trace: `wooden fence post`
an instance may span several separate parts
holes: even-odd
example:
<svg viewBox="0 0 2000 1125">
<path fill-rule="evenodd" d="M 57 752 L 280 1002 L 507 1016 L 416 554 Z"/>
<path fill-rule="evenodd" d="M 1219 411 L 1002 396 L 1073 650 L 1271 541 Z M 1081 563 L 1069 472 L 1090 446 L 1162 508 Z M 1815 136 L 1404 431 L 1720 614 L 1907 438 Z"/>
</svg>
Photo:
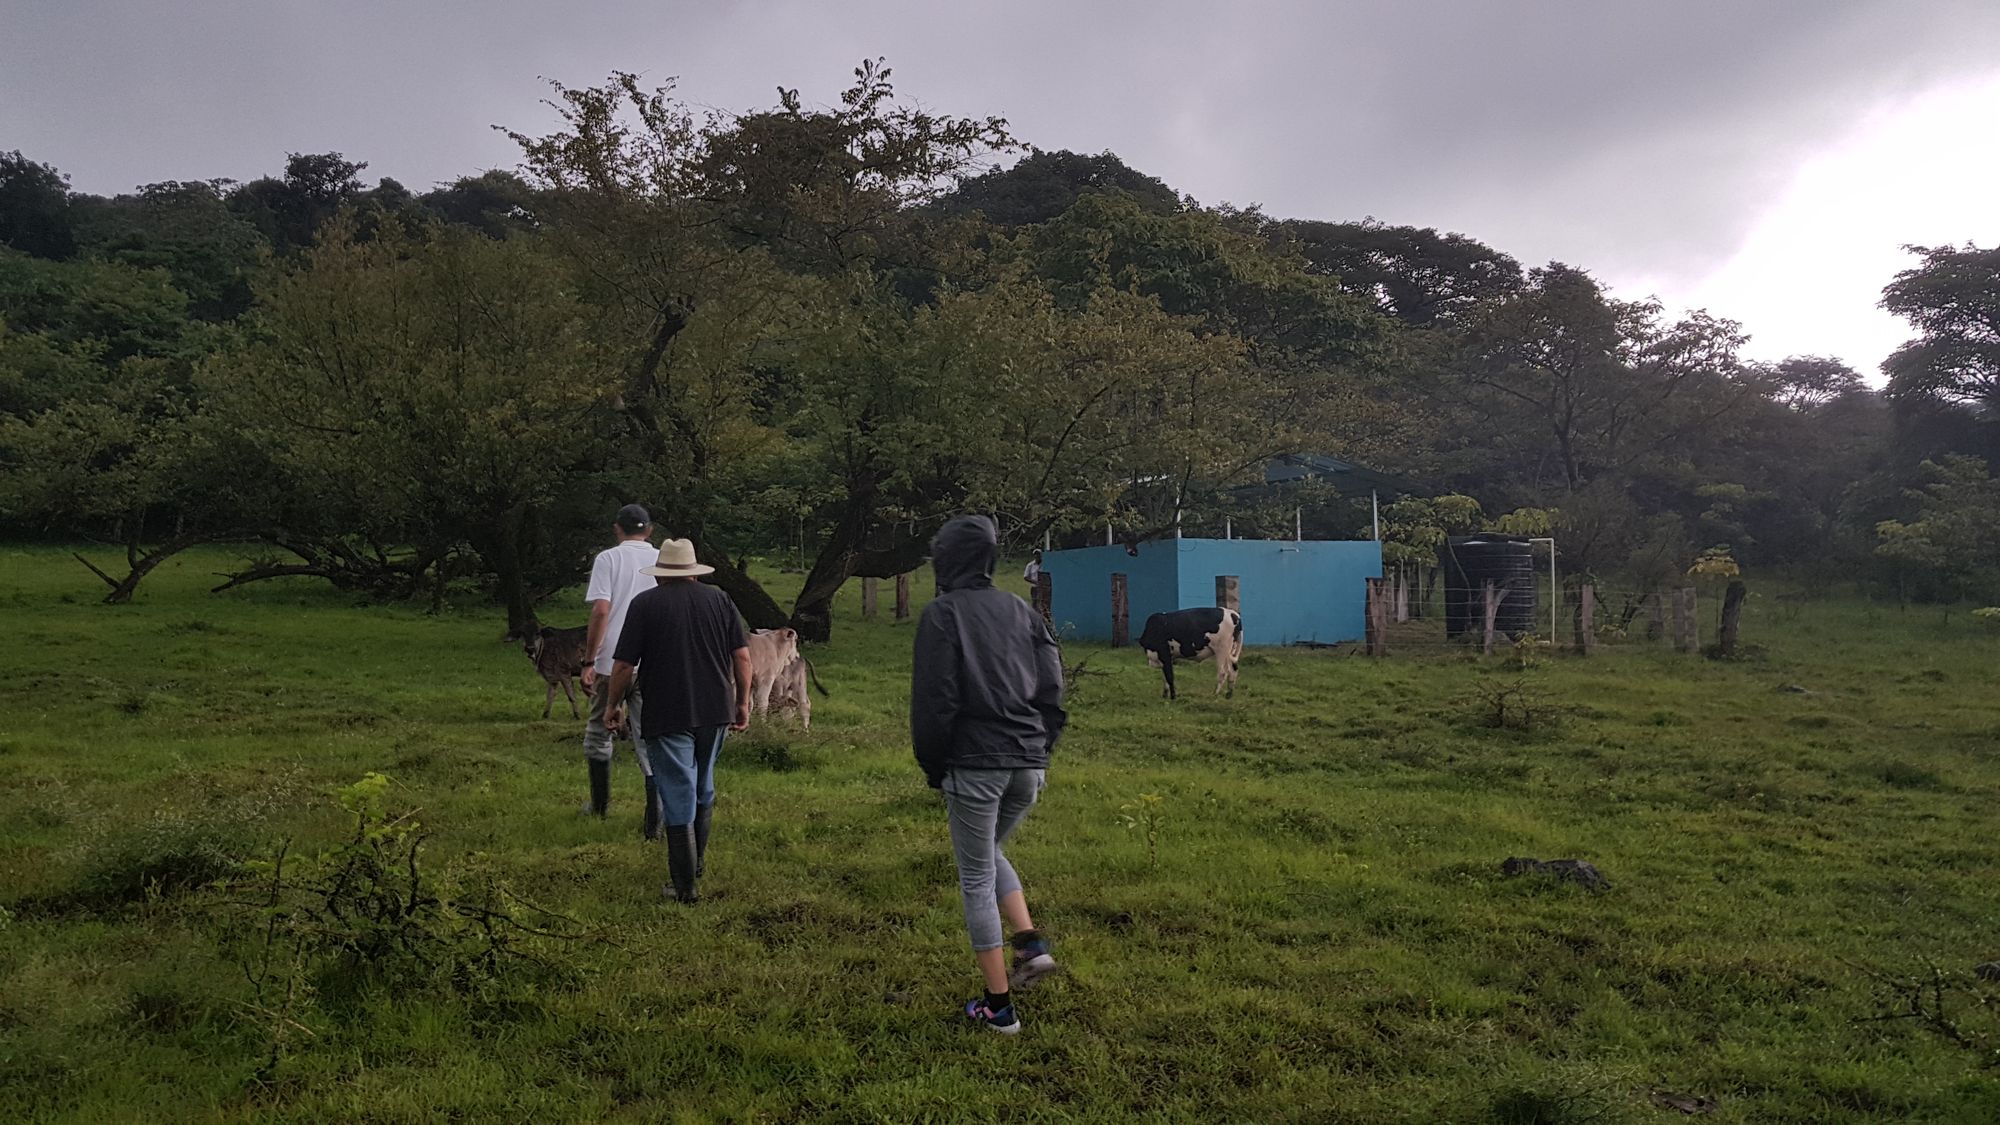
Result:
<svg viewBox="0 0 2000 1125">
<path fill-rule="evenodd" d="M 1388 601 L 1385 589 L 1385 578 L 1366 578 L 1366 591 L 1364 613 L 1364 637 L 1366 654 L 1372 657 L 1385 656 L 1386 648 L 1385 632 L 1388 615 Z"/>
<path fill-rule="evenodd" d="M 863 577 L 862 582 L 862 615 L 865 620 L 873 620 L 877 618 L 879 613 L 879 579 L 872 577 Z"/>
<path fill-rule="evenodd" d="M 1596 644 L 1594 629 L 1594 613 L 1595 609 L 1594 586 L 1588 582 L 1579 587 L 1575 616 L 1575 650 L 1579 655 L 1588 656 L 1593 654 Z"/>
<path fill-rule="evenodd" d="M 1394 620 L 1399 623 L 1407 622 L 1410 618 L 1410 577 L 1406 567 L 1399 565 L 1396 571 L 1393 588 Z"/>
<path fill-rule="evenodd" d="M 1489 655 L 1495 651 L 1497 614 L 1502 600 L 1500 590 L 1495 583 L 1489 581 L 1483 584 L 1483 618 L 1482 653 Z"/>
<path fill-rule="evenodd" d="M 898 622 L 906 621 L 910 618 L 911 602 L 910 577 L 908 573 L 897 574 L 895 581 L 895 602 L 894 619 Z"/>
<path fill-rule="evenodd" d="M 1130 643 L 1129 626 L 1129 611 L 1127 585 L 1127 576 L 1122 573 L 1113 573 L 1111 577 L 1111 642 L 1114 647 L 1124 647 Z"/>
<path fill-rule="evenodd" d="M 1725 657 L 1732 657 L 1736 654 L 1741 608 L 1747 593 L 1745 586 L 1740 580 L 1732 580 L 1726 590 L 1722 610 L 1718 642 L 1720 654 Z"/>
<path fill-rule="evenodd" d="M 1041 572 L 1037 577 L 1033 592 L 1035 607 L 1043 617 L 1046 623 L 1053 629 L 1053 585 L 1052 576 L 1046 572 Z"/>
<path fill-rule="evenodd" d="M 1216 576 L 1216 606 L 1240 613 L 1240 578 L 1236 576 L 1220 576 Z"/>
<path fill-rule="evenodd" d="M 1685 653 L 1695 653 L 1699 651 L 1696 590 L 1691 587 L 1675 590 L 1674 621 L 1675 649 Z"/>
<path fill-rule="evenodd" d="M 1649 620 L 1646 633 L 1647 640 L 1657 642 L 1665 637 L 1665 593 L 1661 591 L 1654 591 L 1648 597 L 1650 603 L 1649 612 Z"/>
</svg>

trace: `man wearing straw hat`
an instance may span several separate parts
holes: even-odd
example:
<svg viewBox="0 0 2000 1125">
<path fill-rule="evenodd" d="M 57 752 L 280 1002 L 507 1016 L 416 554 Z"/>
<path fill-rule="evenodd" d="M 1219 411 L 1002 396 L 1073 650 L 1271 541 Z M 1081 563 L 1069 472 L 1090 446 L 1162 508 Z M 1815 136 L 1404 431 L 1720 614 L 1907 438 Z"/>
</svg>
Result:
<svg viewBox="0 0 2000 1125">
<path fill-rule="evenodd" d="M 671 882 L 665 892 L 676 901 L 691 903 L 697 900 L 696 882 L 703 869 L 714 800 L 713 766 L 727 732 L 748 729 L 752 665 L 740 617 L 727 595 L 697 581 L 714 570 L 698 563 L 692 542 L 669 539 L 661 544 L 656 564 L 642 571 L 656 579 L 656 586 L 632 599 L 615 650 L 610 699 L 620 701 L 635 679 L 643 705 L 639 708 L 637 740 L 651 768 L 651 779 L 662 811 Z M 622 711 L 613 718 L 622 726 Z"/>
</svg>

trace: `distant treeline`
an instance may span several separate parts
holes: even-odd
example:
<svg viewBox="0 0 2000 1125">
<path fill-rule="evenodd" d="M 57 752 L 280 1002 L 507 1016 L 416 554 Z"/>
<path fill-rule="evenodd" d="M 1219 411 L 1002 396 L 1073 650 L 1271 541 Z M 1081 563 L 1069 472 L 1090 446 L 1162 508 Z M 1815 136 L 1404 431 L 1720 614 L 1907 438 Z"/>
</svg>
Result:
<svg viewBox="0 0 2000 1125">
<path fill-rule="evenodd" d="M 417 194 L 338 153 L 291 154 L 280 178 L 156 183 L 110 198 L 74 192 L 55 167 L 0 153 L 0 532 L 115 545 L 83 552 L 121 601 L 156 562 L 195 542 L 264 543 L 233 581 L 306 573 L 373 596 L 444 598 L 452 583 L 476 582 L 506 604 L 513 629 L 532 627 L 537 602 L 580 576 L 619 502 L 641 500 L 672 533 L 692 536 L 750 621 L 826 636 L 831 596 L 850 576 L 895 574 L 918 563 L 941 516 L 970 508 L 997 513 L 1012 543 L 1169 535 L 1174 525 L 1288 534 L 1298 506 L 1315 534 L 1355 535 L 1362 511 L 1308 487 L 1286 496 L 1240 490 L 1281 453 L 1337 455 L 1413 482 L 1433 500 L 1405 503 L 1390 522 L 1406 554 L 1448 531 L 1509 521 L 1553 527 L 1569 567 L 1665 576 L 1720 546 L 1744 566 L 1783 564 L 1871 580 L 1918 597 L 2000 596 L 2000 489 L 1988 472 L 2000 446 L 2000 251 L 1941 246 L 1886 284 L 1884 303 L 1914 325 L 1881 394 L 1831 358 L 1745 363 L 1739 324 L 1611 295 L 1584 270 L 1558 262 L 1535 268 L 1463 235 L 1377 223 L 1292 220 L 1198 203 L 1112 156 L 1038 151 L 1017 142 L 1002 119 L 945 117 L 896 101 L 886 67 L 869 62 L 830 109 L 782 90 L 776 107 L 716 116 L 620 73 L 599 87 L 554 87 L 555 121 L 514 134 L 522 162 Z M 799 553 L 807 568 L 791 615 L 745 571 L 746 556 Z"/>
</svg>

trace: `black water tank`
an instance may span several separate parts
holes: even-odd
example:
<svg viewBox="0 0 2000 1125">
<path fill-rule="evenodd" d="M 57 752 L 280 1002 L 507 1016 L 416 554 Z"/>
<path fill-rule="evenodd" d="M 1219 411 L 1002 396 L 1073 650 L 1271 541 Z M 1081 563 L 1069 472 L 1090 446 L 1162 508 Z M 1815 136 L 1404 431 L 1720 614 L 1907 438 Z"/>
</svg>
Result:
<svg viewBox="0 0 2000 1125">
<path fill-rule="evenodd" d="M 1491 581 L 1500 591 L 1501 599 L 1496 618 L 1496 631 L 1515 638 L 1536 631 L 1537 588 L 1531 539 L 1523 537 L 1493 534 L 1449 538 L 1439 553 L 1439 564 L 1444 574 L 1445 615 L 1447 635 L 1454 638 L 1469 632 L 1477 636 L 1484 632 L 1484 586 Z"/>
</svg>

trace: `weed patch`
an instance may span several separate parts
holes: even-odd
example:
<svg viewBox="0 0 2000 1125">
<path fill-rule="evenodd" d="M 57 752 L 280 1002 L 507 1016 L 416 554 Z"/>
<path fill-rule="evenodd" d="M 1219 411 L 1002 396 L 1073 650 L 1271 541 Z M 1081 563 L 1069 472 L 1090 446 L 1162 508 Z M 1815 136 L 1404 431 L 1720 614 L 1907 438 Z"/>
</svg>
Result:
<svg viewBox="0 0 2000 1125">
<path fill-rule="evenodd" d="M 1869 771 L 1871 776 L 1892 787 L 1900 789 L 1933 789 L 1942 786 L 1940 776 L 1933 771 L 1900 760 L 1881 762 Z"/>
<path fill-rule="evenodd" d="M 136 825 L 104 829 L 86 849 L 79 871 L 70 888 L 29 904 L 42 910 L 99 909 L 143 901 L 150 897 L 177 896 L 213 884 L 237 872 L 254 845 L 246 828 L 232 817 L 233 810 L 163 811 Z"/>
</svg>

